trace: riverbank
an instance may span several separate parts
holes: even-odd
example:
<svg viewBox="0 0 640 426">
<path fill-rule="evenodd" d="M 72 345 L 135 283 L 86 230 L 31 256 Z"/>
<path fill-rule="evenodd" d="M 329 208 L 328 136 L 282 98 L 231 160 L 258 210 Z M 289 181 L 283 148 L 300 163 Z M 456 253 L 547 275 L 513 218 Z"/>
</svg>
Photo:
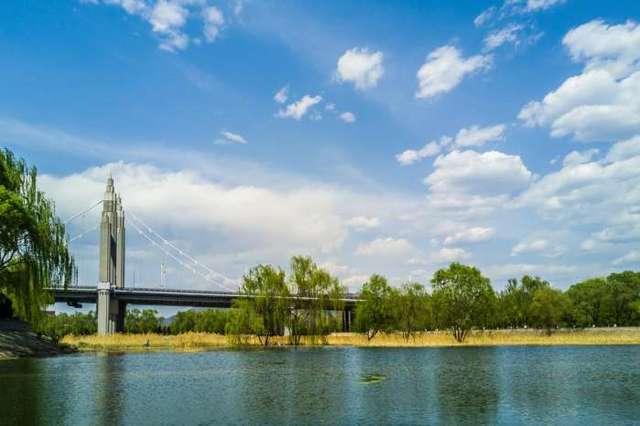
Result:
<svg viewBox="0 0 640 426">
<path fill-rule="evenodd" d="M 351 333 L 334 333 L 325 337 L 311 338 L 303 337 L 301 346 L 316 346 L 321 345 L 334 346 L 377 347 L 451 347 L 474 346 L 512 346 L 535 345 L 540 346 L 563 345 L 640 345 L 640 328 L 595 328 L 580 330 L 556 330 L 549 336 L 544 331 L 531 329 L 478 331 L 472 332 L 463 343 L 457 343 L 449 332 L 439 331 L 419 333 L 407 340 L 399 333 L 382 333 L 369 340 L 363 334 Z M 85 351 L 144 351 L 155 350 L 198 351 L 219 348 L 230 348 L 238 345 L 225 335 L 206 333 L 186 333 L 177 335 L 141 334 L 119 334 L 108 336 L 67 336 L 61 341 Z M 271 338 L 272 346 L 287 346 L 287 337 Z M 248 337 L 243 343 L 249 346 L 262 346 L 257 337 Z"/>
<path fill-rule="evenodd" d="M 0 360 L 27 357 L 45 357 L 74 352 L 75 348 L 64 344 L 60 345 L 47 338 L 38 336 L 36 333 L 32 332 L 28 324 L 20 321 L 6 320 L 0 320 Z"/>
</svg>

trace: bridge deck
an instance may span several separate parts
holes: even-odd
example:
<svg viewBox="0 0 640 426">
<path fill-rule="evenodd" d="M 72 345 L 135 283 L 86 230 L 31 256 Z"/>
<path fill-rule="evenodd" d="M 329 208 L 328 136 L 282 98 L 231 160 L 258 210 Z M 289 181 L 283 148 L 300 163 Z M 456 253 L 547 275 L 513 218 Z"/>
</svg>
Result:
<svg viewBox="0 0 640 426">
<path fill-rule="evenodd" d="M 173 306 L 230 308 L 235 299 L 251 297 L 238 293 L 230 292 L 199 290 L 163 289 L 141 288 L 123 288 L 113 290 L 113 295 L 119 300 L 128 304 L 139 305 L 150 305 Z M 53 293 L 56 302 L 87 303 L 96 303 L 98 292 L 97 287 L 80 287 L 56 288 L 50 289 Z M 351 310 L 355 308 L 355 304 L 360 301 L 355 294 L 347 294 L 344 298 L 339 300 L 344 304 L 344 308 Z M 293 296 L 288 298 L 293 303 L 303 300 L 311 300 L 314 298 L 304 297 L 299 298 Z"/>
</svg>

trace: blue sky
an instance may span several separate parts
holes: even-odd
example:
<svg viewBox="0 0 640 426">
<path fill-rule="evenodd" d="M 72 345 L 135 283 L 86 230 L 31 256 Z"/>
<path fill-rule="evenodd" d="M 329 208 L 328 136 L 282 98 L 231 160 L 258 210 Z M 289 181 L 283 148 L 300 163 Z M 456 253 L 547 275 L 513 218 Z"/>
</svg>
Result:
<svg viewBox="0 0 640 426">
<path fill-rule="evenodd" d="M 128 210 L 212 269 L 237 280 L 248 267 L 264 262 L 285 266 L 291 254 L 310 254 L 354 290 L 373 272 L 386 274 L 395 285 L 411 279 L 427 283 L 434 270 L 456 260 L 478 265 L 500 289 L 509 277 L 536 273 L 562 288 L 585 277 L 638 267 L 640 155 L 640 3 L 632 1 L 607 2 L 570 0 L 360 2 L 283 2 L 188 0 L 71 0 L 51 2 L 7 1 L 0 4 L 0 142 L 39 167 L 44 187 L 56 200 L 60 216 L 70 216 L 100 198 L 106 177 L 111 171 Z M 167 285 L 205 288 L 211 284 L 185 270 L 129 229 L 126 281 L 155 285 L 160 262 L 168 263 Z M 80 267 L 80 281 L 93 284 L 97 277 L 97 234 L 91 233 L 71 243 Z M 96 211 L 69 226 L 72 235 L 91 227 L 98 216 Z"/>
</svg>

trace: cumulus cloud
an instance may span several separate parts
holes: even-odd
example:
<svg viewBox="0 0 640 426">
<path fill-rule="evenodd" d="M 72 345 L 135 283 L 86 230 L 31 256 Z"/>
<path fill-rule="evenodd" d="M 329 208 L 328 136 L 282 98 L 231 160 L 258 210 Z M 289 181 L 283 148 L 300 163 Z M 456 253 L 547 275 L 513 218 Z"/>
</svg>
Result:
<svg viewBox="0 0 640 426">
<path fill-rule="evenodd" d="M 336 80 L 340 82 L 350 82 L 354 84 L 357 89 L 363 90 L 377 86 L 378 82 L 384 74 L 383 62 L 383 53 L 379 51 L 375 52 L 370 52 L 365 48 L 353 48 L 348 50 L 338 59 L 337 66 L 335 73 Z"/>
<path fill-rule="evenodd" d="M 276 113 L 276 116 L 282 118 L 291 118 L 297 120 L 299 120 L 304 117 L 311 108 L 322 101 L 322 96 L 315 96 L 305 95 L 299 100 L 290 104 L 284 109 L 282 109 Z"/>
<path fill-rule="evenodd" d="M 455 232 L 454 234 L 450 235 L 445 238 L 444 243 L 446 245 L 458 243 L 471 243 L 482 242 L 490 240 L 495 234 L 495 229 L 490 227 L 471 227 Z"/>
<path fill-rule="evenodd" d="M 485 10 L 477 16 L 474 20 L 474 25 L 477 27 L 482 27 L 482 26 L 493 18 L 496 12 L 496 8 L 495 6 L 491 6 L 491 7 Z"/>
<path fill-rule="evenodd" d="M 191 0 L 93 0 L 89 1 L 85 0 L 83 3 L 112 5 L 121 7 L 126 13 L 137 16 L 149 23 L 153 31 L 160 39 L 159 47 L 164 50 L 173 51 L 186 49 L 193 37 L 186 32 L 190 18 L 200 19 L 202 26 L 202 34 L 207 42 L 213 42 L 217 37 L 224 22 L 224 15 L 217 7 L 209 5 L 205 1 Z"/>
<path fill-rule="evenodd" d="M 525 11 L 529 12 L 533 12 L 548 9 L 554 6 L 562 4 L 566 2 L 566 0 L 526 0 L 526 4 Z"/>
<path fill-rule="evenodd" d="M 573 29 L 564 37 L 563 42 L 573 60 L 584 64 L 583 72 L 566 80 L 555 90 L 547 94 L 542 101 L 532 101 L 522 108 L 518 116 L 528 126 L 549 126 L 553 137 L 572 136 L 575 141 L 612 141 L 635 135 L 640 129 L 640 24 L 631 21 L 618 25 L 608 25 L 600 20 L 595 20 Z"/>
<path fill-rule="evenodd" d="M 286 102 L 288 98 L 288 93 L 289 89 L 288 86 L 284 86 L 277 92 L 276 93 L 273 98 L 275 102 L 282 104 Z"/>
<path fill-rule="evenodd" d="M 538 238 L 536 239 L 530 239 L 519 243 L 514 246 L 511 251 L 511 256 L 517 256 L 526 253 L 535 253 L 550 257 L 556 256 L 560 254 L 564 251 L 561 247 L 552 244 L 549 240 L 542 238 Z"/>
<path fill-rule="evenodd" d="M 462 81 L 464 77 L 478 71 L 489 69 L 492 63 L 492 57 L 489 55 L 477 55 L 466 58 L 463 57 L 462 54 L 456 47 L 447 45 L 436 49 L 427 56 L 426 61 L 420 68 L 417 73 L 418 85 L 418 90 L 415 95 L 418 98 L 428 98 L 451 91 Z"/>
<path fill-rule="evenodd" d="M 594 156 L 598 154 L 599 150 L 597 149 L 590 149 L 588 150 L 579 152 L 575 150 L 566 155 L 563 161 L 563 166 L 572 166 L 581 164 L 589 162 Z"/>
<path fill-rule="evenodd" d="M 404 166 L 412 164 L 426 158 L 436 156 L 445 148 L 452 150 L 457 148 L 478 147 L 492 141 L 497 141 L 504 140 L 504 134 L 507 127 L 502 124 L 486 127 L 473 126 L 469 128 L 464 128 L 459 130 L 455 138 L 447 136 L 442 136 L 439 140 L 435 140 L 427 143 L 424 147 L 418 150 L 409 149 L 395 156 L 397 161 Z"/>
<path fill-rule="evenodd" d="M 507 199 L 511 194 L 526 188 L 533 179 L 533 175 L 525 166 L 519 156 L 506 154 L 496 151 L 491 151 L 480 154 L 474 151 L 462 151 L 454 150 L 448 154 L 439 156 L 434 162 L 435 171 L 425 178 L 425 182 L 429 187 L 433 199 L 443 202 L 450 202 L 457 201 L 454 205 L 469 203 L 493 202 Z"/>
<path fill-rule="evenodd" d="M 498 124 L 498 125 L 486 127 L 473 126 L 469 128 L 462 128 L 457 134 L 455 140 L 455 145 L 459 147 L 475 147 L 485 145 L 487 142 L 504 140 L 504 135 L 506 128 L 506 126 L 502 124 Z"/>
<path fill-rule="evenodd" d="M 225 144 L 229 143 L 234 144 L 246 144 L 248 143 L 246 139 L 240 135 L 238 134 L 227 131 L 220 132 L 222 138 L 217 140 L 216 139 L 216 143 L 221 144 Z"/>
<path fill-rule="evenodd" d="M 598 232 L 593 232 L 589 239 L 579 245 L 584 250 L 589 250 L 611 248 L 601 244 L 627 245 L 640 240 L 640 211 L 637 207 L 640 203 L 640 152 L 635 145 L 637 139 L 633 138 L 614 144 L 602 160 L 581 158 L 577 161 L 569 159 L 559 171 L 548 174 L 535 182 L 516 199 L 515 206 L 532 208 L 548 220 L 562 221 L 576 227 L 587 226 L 600 228 Z"/>
<path fill-rule="evenodd" d="M 221 26 L 224 24 L 224 18 L 223 14 L 219 9 L 214 6 L 208 6 L 203 9 L 202 13 L 204 24 L 204 34 L 207 41 L 211 42 L 215 40 L 219 34 Z"/>
<path fill-rule="evenodd" d="M 484 39 L 485 50 L 490 51 L 499 47 L 506 43 L 510 43 L 516 45 L 518 45 L 520 41 L 519 34 L 523 29 L 522 25 L 512 23 L 501 29 L 490 32 Z"/>
<path fill-rule="evenodd" d="M 633 250 L 620 257 L 613 260 L 612 264 L 615 265 L 635 264 L 640 263 L 640 251 L 636 250 Z"/>
<path fill-rule="evenodd" d="M 433 255 L 433 260 L 438 263 L 447 263 L 469 259 L 471 257 L 471 253 L 461 248 L 448 248 L 446 247 L 441 249 Z"/>
<path fill-rule="evenodd" d="M 410 165 L 422 159 L 434 156 L 440 153 L 441 149 L 442 142 L 433 141 L 428 143 L 422 148 L 418 150 L 407 150 L 401 153 L 396 155 L 396 159 L 400 164 L 405 165 Z"/>
<path fill-rule="evenodd" d="M 355 229 L 359 231 L 369 230 L 380 227 L 380 219 L 376 217 L 360 216 L 356 216 L 349 219 L 346 223 L 347 226 Z"/>
<path fill-rule="evenodd" d="M 386 238 L 378 238 L 366 243 L 359 244 L 356 250 L 356 254 L 363 256 L 374 256 L 397 257 L 410 256 L 411 254 L 416 252 L 416 248 L 406 239 L 402 238 L 397 238 L 388 237 Z"/>
<path fill-rule="evenodd" d="M 356 115 L 351 112 L 344 112 L 339 115 L 339 118 L 346 123 L 354 123 L 356 120 Z"/>
</svg>

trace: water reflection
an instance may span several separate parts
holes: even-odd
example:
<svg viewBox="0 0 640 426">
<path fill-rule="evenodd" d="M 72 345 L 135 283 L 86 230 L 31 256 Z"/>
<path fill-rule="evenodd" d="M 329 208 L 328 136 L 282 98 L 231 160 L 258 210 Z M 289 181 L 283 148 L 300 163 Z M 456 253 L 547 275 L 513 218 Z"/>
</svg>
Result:
<svg viewBox="0 0 640 426">
<path fill-rule="evenodd" d="M 359 349 L 355 348 L 335 348 L 229 351 L 188 354 L 157 353 L 114 355 L 84 355 L 45 359 L 0 362 L 0 424 L 270 424 L 381 424 L 452 423 L 457 424 L 632 423 L 640 417 L 640 346 L 625 347 L 547 348 Z M 361 378 L 370 374 L 384 375 L 385 380 L 363 385 Z"/>
<path fill-rule="evenodd" d="M 436 373 L 437 388 L 435 393 L 438 403 L 438 416 L 449 423 L 460 424 L 495 424 L 499 399 L 499 389 L 497 385 L 497 372 L 500 367 L 497 363 L 496 348 L 450 348 L 436 351 L 436 358 L 435 362 L 439 367 Z"/>
<path fill-rule="evenodd" d="M 124 390 L 122 382 L 125 375 L 124 360 L 124 356 L 99 354 L 95 359 L 96 387 L 95 399 L 96 411 L 96 422 L 93 424 L 106 425 L 112 425 L 121 423 L 123 411 L 123 394 Z"/>
</svg>

